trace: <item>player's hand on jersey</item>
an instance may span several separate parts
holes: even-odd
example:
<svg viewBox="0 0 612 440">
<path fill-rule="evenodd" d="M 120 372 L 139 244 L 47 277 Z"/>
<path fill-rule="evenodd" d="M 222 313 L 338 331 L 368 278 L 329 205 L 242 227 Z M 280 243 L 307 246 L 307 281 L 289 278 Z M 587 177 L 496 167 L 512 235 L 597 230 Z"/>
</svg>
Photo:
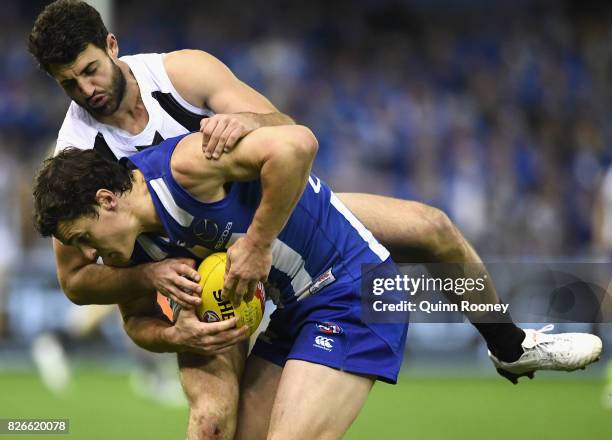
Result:
<svg viewBox="0 0 612 440">
<path fill-rule="evenodd" d="M 247 325 L 237 328 L 238 318 L 235 317 L 228 320 L 210 323 L 201 322 L 193 309 L 181 309 L 174 325 L 169 330 L 171 333 L 170 341 L 176 348 L 177 352 L 192 352 L 205 355 L 214 355 L 230 350 L 231 346 L 244 340 L 249 338 L 249 330 Z"/>
<path fill-rule="evenodd" d="M 248 301 L 252 299 L 256 289 L 257 283 L 266 281 L 272 265 L 272 245 L 261 246 L 245 235 L 239 239 L 228 249 L 223 292 L 221 297 L 225 300 L 230 300 L 235 307 L 239 306 L 243 299 Z"/>
<path fill-rule="evenodd" d="M 167 259 L 154 263 L 150 263 L 145 266 L 145 274 L 152 284 L 156 291 L 176 302 L 184 308 L 192 308 L 198 306 L 201 302 L 201 294 L 202 290 L 198 283 L 200 280 L 200 275 L 195 269 L 195 261 L 187 258 L 178 258 L 176 259 Z"/>
<path fill-rule="evenodd" d="M 211 159 L 217 159 L 225 152 L 230 152 L 240 139 L 252 131 L 260 127 L 260 124 L 251 117 L 245 114 L 238 114 L 218 114 L 211 117 L 202 119 L 200 123 L 200 131 L 203 135 L 202 144 L 202 148 L 206 158 Z"/>
</svg>

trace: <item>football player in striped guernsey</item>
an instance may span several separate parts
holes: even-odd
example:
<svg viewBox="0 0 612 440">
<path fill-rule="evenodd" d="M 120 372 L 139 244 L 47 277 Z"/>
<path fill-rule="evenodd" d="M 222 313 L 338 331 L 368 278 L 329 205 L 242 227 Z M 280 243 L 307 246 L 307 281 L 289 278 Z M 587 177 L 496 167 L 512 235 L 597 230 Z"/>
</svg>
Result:
<svg viewBox="0 0 612 440">
<path fill-rule="evenodd" d="M 31 33 L 29 48 L 43 69 L 56 79 L 73 101 L 58 136 L 57 153 L 68 146 L 96 150 L 106 157 L 119 159 L 160 143 L 164 139 L 202 129 L 202 148 L 206 157 L 213 160 L 232 148 L 242 138 L 259 127 L 292 124 L 291 118 L 281 113 L 263 96 L 236 78 L 228 68 L 211 55 L 201 51 L 187 50 L 163 54 L 144 54 L 120 57 L 117 38 L 108 32 L 96 10 L 85 3 L 74 0 L 59 0 L 47 6 L 37 19 Z M 481 259 L 445 214 L 434 208 L 418 203 L 365 194 L 337 194 L 338 198 L 389 250 L 397 262 L 407 261 L 481 263 Z M 196 306 L 198 289 L 194 268 L 172 259 L 125 268 L 97 264 L 74 249 L 54 240 L 60 282 L 67 296 L 77 304 L 116 303 L 138 298 L 155 289 L 183 306 Z M 532 375 L 539 362 L 563 357 L 574 346 L 552 343 L 541 332 L 523 331 L 505 313 L 486 316 L 469 316 L 487 343 L 498 371 L 515 383 L 519 375 Z M 180 355 L 183 380 L 192 375 L 198 376 L 192 385 L 215 382 L 219 377 L 218 373 L 208 374 L 207 369 L 225 368 L 228 362 L 223 355 L 212 360 L 189 355 Z M 226 423 L 216 419 L 218 412 L 213 408 L 208 390 L 204 385 L 196 392 L 188 392 L 193 407 L 208 415 L 196 419 L 210 422 L 207 429 Z M 496 303 L 500 302 L 490 279 L 484 293 L 473 297 L 473 301 Z M 236 249 L 233 256 L 238 261 L 247 250 Z M 139 244 L 144 252 L 155 252 L 154 247 Z M 229 276 L 236 276 L 237 265 L 230 265 Z M 477 273 L 467 273 L 460 276 L 482 276 L 483 269 Z M 204 228 L 205 235 L 214 235 L 218 232 Z M 236 354 L 235 362 L 240 364 L 242 357 Z"/>
<path fill-rule="evenodd" d="M 228 251 L 228 259 L 239 266 L 235 276 L 228 271 L 223 291 L 235 305 L 254 292 L 256 283 L 266 281 L 278 292 L 277 306 L 266 332 L 259 337 L 250 355 L 242 388 L 237 437 L 297 439 L 312 438 L 341 438 L 359 413 L 375 380 L 396 383 L 403 356 L 408 322 L 380 324 L 362 321 L 362 285 L 367 276 L 394 278 L 400 275 L 388 252 L 359 221 L 323 181 L 309 174 L 318 143 L 308 128 L 294 125 L 258 128 L 240 140 L 237 149 L 215 161 L 207 160 L 201 150 L 201 132 L 164 140 L 156 148 L 137 153 L 119 163 L 107 161 L 95 150 L 66 149 L 48 161 L 38 177 L 34 191 L 37 229 L 45 236 L 52 235 L 93 259 L 98 256 L 119 267 L 141 259 L 135 252 L 137 239 L 144 236 L 166 256 L 185 256 L 186 251 L 198 260 L 214 252 L 199 232 L 203 219 L 228 233 L 220 235 L 215 248 Z M 176 325 L 157 317 L 155 295 L 120 304 L 128 333 L 132 339 L 147 350 L 179 352 L 185 348 L 176 332 L 183 313 L 193 318 L 193 309 L 179 310 Z M 533 368 L 539 367 L 534 354 L 558 343 L 571 350 L 570 356 L 558 361 L 550 357 L 546 366 L 571 370 L 585 367 L 599 356 L 602 342 L 591 334 L 568 334 L 556 341 L 553 336 L 528 331 L 528 343 L 540 348 L 526 352 Z M 245 326 L 232 332 L 245 337 L 248 330 Z"/>
</svg>

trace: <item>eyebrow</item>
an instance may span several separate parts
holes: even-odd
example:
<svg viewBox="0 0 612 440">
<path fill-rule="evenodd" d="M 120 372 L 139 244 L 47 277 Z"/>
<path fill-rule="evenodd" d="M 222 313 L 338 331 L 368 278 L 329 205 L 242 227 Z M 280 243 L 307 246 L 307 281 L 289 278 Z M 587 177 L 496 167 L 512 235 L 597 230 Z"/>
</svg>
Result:
<svg viewBox="0 0 612 440">
<path fill-rule="evenodd" d="M 80 232 L 73 234 L 70 238 L 70 242 L 72 243 L 77 242 L 82 239 L 85 235 L 85 234 Z M 73 245 L 74 247 L 74 244 Z"/>
<path fill-rule="evenodd" d="M 98 60 L 94 60 L 90 62 L 80 71 L 79 75 L 82 75 L 85 71 L 89 69 L 89 67 L 96 63 L 97 61 Z"/>
<path fill-rule="evenodd" d="M 72 240 L 72 236 L 70 239 L 66 238 L 62 239 L 64 240 L 58 238 L 59 241 L 65 246 L 72 246 L 71 242 Z"/>
<path fill-rule="evenodd" d="M 76 247 L 75 246 L 73 243 L 73 241 L 81 235 L 81 233 L 74 233 L 72 234 L 67 236 L 64 241 L 60 240 L 64 245 Z"/>
<path fill-rule="evenodd" d="M 79 72 L 78 76 L 82 75 L 82 74 L 94 64 L 98 61 L 96 60 L 94 60 L 90 62 Z M 64 86 L 65 86 L 76 81 L 72 78 L 68 79 L 66 79 L 59 82 Z"/>
</svg>

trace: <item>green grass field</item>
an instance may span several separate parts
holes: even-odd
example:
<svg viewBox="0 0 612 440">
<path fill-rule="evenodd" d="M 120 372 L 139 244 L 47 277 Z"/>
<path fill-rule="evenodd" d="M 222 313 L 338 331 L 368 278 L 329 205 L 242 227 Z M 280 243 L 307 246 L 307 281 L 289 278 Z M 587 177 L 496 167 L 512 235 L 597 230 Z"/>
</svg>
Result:
<svg viewBox="0 0 612 440">
<path fill-rule="evenodd" d="M 605 411 L 600 405 L 602 382 L 590 379 L 570 380 L 551 380 L 552 375 L 515 386 L 498 379 L 451 378 L 427 379 L 403 376 L 397 386 L 378 384 L 372 393 L 366 407 L 345 438 L 354 440 L 363 439 L 521 439 L 574 439 L 601 440 L 612 439 L 612 411 Z M 70 418 L 70 435 L 21 436 L 0 435 L 0 440 L 11 438 L 64 438 L 90 440 L 103 439 L 182 439 L 186 422 L 187 409 L 169 409 L 134 395 L 129 389 L 128 376 L 81 370 L 77 375 L 71 392 L 62 399 L 55 398 L 44 389 L 36 376 L 29 374 L 0 374 L 0 418 L 20 417 L 25 418 Z"/>
</svg>

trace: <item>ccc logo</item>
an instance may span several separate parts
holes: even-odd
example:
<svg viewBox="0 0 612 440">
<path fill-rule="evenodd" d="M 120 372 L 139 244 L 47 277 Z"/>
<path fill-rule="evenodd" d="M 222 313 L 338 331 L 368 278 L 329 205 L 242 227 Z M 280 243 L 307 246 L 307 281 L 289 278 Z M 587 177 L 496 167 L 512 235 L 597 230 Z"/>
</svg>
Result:
<svg viewBox="0 0 612 440">
<path fill-rule="evenodd" d="M 332 343 L 335 341 L 331 338 L 323 336 L 317 336 L 315 339 L 315 344 L 324 348 L 328 349 L 332 349 L 333 347 Z"/>
</svg>

